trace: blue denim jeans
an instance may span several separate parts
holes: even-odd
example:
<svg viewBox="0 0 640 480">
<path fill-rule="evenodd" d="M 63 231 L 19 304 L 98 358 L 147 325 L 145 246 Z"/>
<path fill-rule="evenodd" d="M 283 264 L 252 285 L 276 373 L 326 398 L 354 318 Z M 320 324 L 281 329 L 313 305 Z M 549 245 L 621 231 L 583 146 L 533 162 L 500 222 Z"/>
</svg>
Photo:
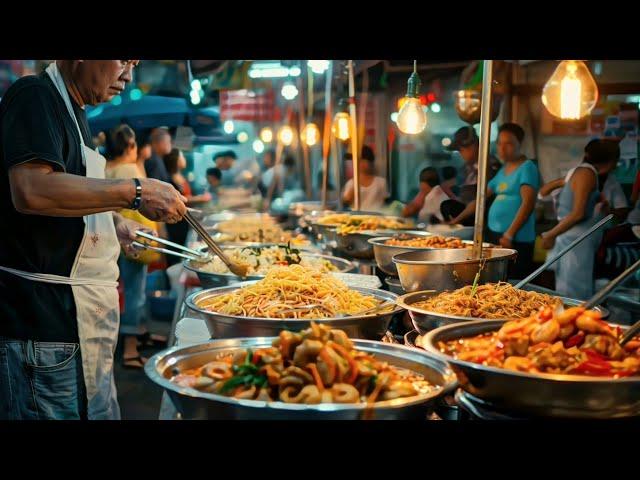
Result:
<svg viewBox="0 0 640 480">
<path fill-rule="evenodd" d="M 145 304 L 146 300 L 145 289 L 147 266 L 141 263 L 131 261 L 120 255 L 118 262 L 120 273 L 124 288 L 124 310 L 120 317 L 120 333 L 124 335 L 140 335 L 146 333 L 146 327 L 144 324 Z"/>
<path fill-rule="evenodd" d="M 7 339 L 0 337 L 0 420 L 87 419 L 86 396 L 83 377 L 80 347 L 74 343 L 38 342 Z"/>
</svg>

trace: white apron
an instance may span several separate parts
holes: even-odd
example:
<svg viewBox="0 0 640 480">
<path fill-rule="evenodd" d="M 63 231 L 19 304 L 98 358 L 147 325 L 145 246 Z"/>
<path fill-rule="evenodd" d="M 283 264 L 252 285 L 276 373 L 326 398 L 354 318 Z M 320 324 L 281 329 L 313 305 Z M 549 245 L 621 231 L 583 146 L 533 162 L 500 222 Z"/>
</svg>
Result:
<svg viewBox="0 0 640 480">
<path fill-rule="evenodd" d="M 85 224 L 85 232 L 80 245 L 69 277 L 40 273 L 31 273 L 0 266 L 0 269 L 33 281 L 70 285 L 74 296 L 83 370 L 87 398 L 88 419 L 120 419 L 120 414 L 113 375 L 113 361 L 119 326 L 119 305 L 117 288 L 118 270 L 117 261 L 120 251 L 115 229 L 112 212 L 104 212 L 82 217 Z M 66 87 L 55 62 L 52 62 L 46 70 L 64 101 L 71 117 L 78 130 L 87 178 L 105 178 L 105 158 L 92 149 L 84 145 L 83 137 L 76 119 Z"/>
</svg>

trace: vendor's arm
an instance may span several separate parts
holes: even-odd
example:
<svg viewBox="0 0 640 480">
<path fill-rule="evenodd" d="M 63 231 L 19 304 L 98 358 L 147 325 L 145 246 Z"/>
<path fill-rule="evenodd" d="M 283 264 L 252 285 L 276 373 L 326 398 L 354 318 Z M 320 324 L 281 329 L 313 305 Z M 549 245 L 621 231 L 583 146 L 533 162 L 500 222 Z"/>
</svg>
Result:
<svg viewBox="0 0 640 480">
<path fill-rule="evenodd" d="M 543 233 L 543 245 L 546 249 L 552 247 L 556 237 L 570 229 L 584 218 L 589 195 L 596 185 L 596 178 L 590 170 L 585 168 L 580 168 L 575 171 L 570 180 L 569 185 L 573 193 L 574 199 L 571 212 L 562 219 L 555 227 L 548 231 Z"/>
<path fill-rule="evenodd" d="M 113 212 L 114 223 L 118 240 L 121 246 L 127 255 L 132 256 L 139 252 L 138 248 L 132 246 L 132 242 L 136 241 L 136 232 L 140 230 L 146 233 L 155 236 L 159 235 L 156 231 L 133 220 L 123 217 L 119 212 Z"/>
<path fill-rule="evenodd" d="M 527 184 L 524 184 L 520 186 L 521 204 L 509 228 L 504 233 L 502 237 L 508 241 L 500 241 L 501 245 L 508 248 L 511 248 L 511 243 L 522 226 L 524 225 L 534 209 L 536 200 L 536 190 L 531 186 Z"/>
<path fill-rule="evenodd" d="M 539 191 L 539 197 L 542 198 L 547 196 L 551 194 L 551 193 L 559 188 L 562 188 L 565 184 L 564 178 L 558 178 L 547 183 L 542 186 Z"/>
<path fill-rule="evenodd" d="M 423 205 L 426 194 L 424 192 L 420 191 L 413 200 L 406 205 L 403 209 L 402 214 L 403 217 L 411 217 L 417 215 L 421 209 Z"/>
<path fill-rule="evenodd" d="M 468 218 L 475 215 L 476 200 L 471 201 L 459 215 L 449 221 L 444 223 L 451 224 L 459 224 Z M 493 190 L 489 187 L 487 187 L 486 192 L 486 197 L 487 199 L 491 198 L 494 194 Z"/>
<path fill-rule="evenodd" d="M 345 186 L 342 197 L 344 203 L 348 205 L 352 204 L 354 200 L 355 193 L 354 192 L 354 185 L 353 180 L 349 180 Z"/>
<path fill-rule="evenodd" d="M 69 217 L 76 217 L 108 211 L 119 210 L 130 206 L 135 196 L 135 182 L 131 179 L 96 179 L 55 171 L 51 163 L 35 160 L 10 167 L 9 174 L 11 195 L 16 210 L 24 214 Z M 142 194 L 141 213 L 151 220 L 164 221 L 172 223 L 180 220 L 186 211 L 185 203 L 186 199 L 171 185 L 158 180 L 141 178 Z"/>
</svg>

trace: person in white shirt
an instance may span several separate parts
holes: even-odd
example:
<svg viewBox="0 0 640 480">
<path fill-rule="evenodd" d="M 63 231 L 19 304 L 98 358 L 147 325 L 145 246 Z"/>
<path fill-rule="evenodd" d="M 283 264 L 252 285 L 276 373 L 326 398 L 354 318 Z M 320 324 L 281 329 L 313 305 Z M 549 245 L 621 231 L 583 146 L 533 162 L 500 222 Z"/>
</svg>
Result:
<svg viewBox="0 0 640 480">
<path fill-rule="evenodd" d="M 360 210 L 365 211 L 379 211 L 383 209 L 385 201 L 389 195 L 386 179 L 380 176 L 376 176 L 374 166 L 375 158 L 372 148 L 363 145 L 359 163 L 360 185 Z M 347 205 L 353 205 L 355 195 L 353 179 L 349 179 L 346 183 L 343 192 L 343 202 Z M 352 158 L 350 154 L 347 154 L 346 159 Z"/>
<path fill-rule="evenodd" d="M 420 191 L 412 201 L 403 208 L 403 217 L 408 217 L 417 215 L 419 221 L 424 221 L 432 224 L 432 217 L 435 217 L 439 222 L 443 222 L 444 218 L 441 211 L 441 204 L 452 198 L 444 191 L 440 185 L 440 179 L 437 170 L 432 167 L 427 167 L 420 172 Z"/>
</svg>

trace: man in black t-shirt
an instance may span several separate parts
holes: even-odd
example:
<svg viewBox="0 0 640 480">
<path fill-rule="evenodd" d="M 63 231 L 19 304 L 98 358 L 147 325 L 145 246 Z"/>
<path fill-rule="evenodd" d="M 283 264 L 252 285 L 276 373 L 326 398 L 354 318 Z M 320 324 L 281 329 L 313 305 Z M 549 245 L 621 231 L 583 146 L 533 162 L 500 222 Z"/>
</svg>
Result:
<svg viewBox="0 0 640 480">
<path fill-rule="evenodd" d="M 140 225 L 117 214 L 121 208 L 135 208 L 149 219 L 173 223 L 179 221 L 186 211 L 185 200 L 171 185 L 152 179 L 105 180 L 103 175 L 86 175 L 100 169 L 100 156 L 93 151 L 84 107 L 109 101 L 126 87 L 137 60 L 61 60 L 39 75 L 23 77 L 14 83 L 0 102 L 0 330 L 0 419 L 77 418 L 100 418 L 100 412 L 92 416 L 91 400 L 110 386 L 96 377 L 110 379 L 113 353 L 97 359 L 93 353 L 100 342 L 115 343 L 105 332 L 117 334 L 117 306 L 105 304 L 104 298 L 117 300 L 114 283 L 75 277 L 76 269 L 100 272 L 103 256 L 90 254 L 106 250 L 117 251 L 107 240 L 118 241 L 127 252 Z M 115 313 L 115 325 L 104 325 L 104 309 Z M 101 235 L 86 236 L 91 231 L 106 231 L 107 247 L 101 247 Z M 76 315 L 79 307 L 85 312 L 94 311 L 95 316 L 84 314 L 81 321 Z M 111 229 L 93 229 L 100 221 Z M 104 264 L 104 270 L 117 271 L 117 266 Z M 82 289 L 84 301 L 79 304 L 77 292 Z M 95 309 L 87 300 L 95 298 Z M 95 335 L 86 338 L 87 330 Z"/>
</svg>

